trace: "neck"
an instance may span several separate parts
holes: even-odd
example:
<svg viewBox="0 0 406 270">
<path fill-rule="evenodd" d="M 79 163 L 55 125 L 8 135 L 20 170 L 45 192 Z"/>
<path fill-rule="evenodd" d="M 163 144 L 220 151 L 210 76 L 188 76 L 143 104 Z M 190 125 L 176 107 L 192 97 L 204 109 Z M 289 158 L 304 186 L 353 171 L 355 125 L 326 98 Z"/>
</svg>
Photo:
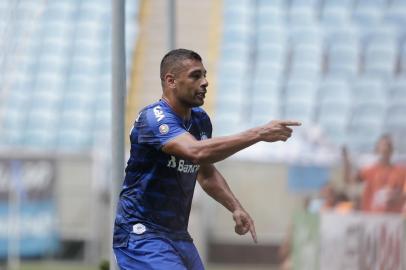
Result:
<svg viewBox="0 0 406 270">
<path fill-rule="evenodd" d="M 191 108 L 186 106 L 177 100 L 164 95 L 163 94 L 162 98 L 171 108 L 174 112 L 184 120 L 189 119 L 191 114 Z"/>
<path fill-rule="evenodd" d="M 387 166 L 391 165 L 391 163 L 390 158 L 380 158 L 379 163 L 380 161 L 380 164 Z"/>
</svg>

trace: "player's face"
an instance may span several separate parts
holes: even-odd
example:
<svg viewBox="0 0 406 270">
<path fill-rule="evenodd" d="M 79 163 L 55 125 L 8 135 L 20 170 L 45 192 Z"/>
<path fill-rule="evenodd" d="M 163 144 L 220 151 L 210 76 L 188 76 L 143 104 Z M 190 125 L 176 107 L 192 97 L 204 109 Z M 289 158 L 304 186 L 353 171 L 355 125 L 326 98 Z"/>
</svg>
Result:
<svg viewBox="0 0 406 270">
<path fill-rule="evenodd" d="M 207 91 L 208 82 L 206 78 L 206 70 L 201 62 L 196 60 L 184 60 L 182 69 L 175 78 L 176 83 L 176 87 L 175 91 L 176 95 L 180 102 L 184 104 L 189 107 L 195 107 L 200 106 L 204 104 L 205 95 Z"/>
<path fill-rule="evenodd" d="M 387 138 L 381 138 L 377 145 L 377 151 L 381 158 L 385 159 L 389 159 L 391 156 L 393 152 L 393 149 L 391 140 Z"/>
</svg>

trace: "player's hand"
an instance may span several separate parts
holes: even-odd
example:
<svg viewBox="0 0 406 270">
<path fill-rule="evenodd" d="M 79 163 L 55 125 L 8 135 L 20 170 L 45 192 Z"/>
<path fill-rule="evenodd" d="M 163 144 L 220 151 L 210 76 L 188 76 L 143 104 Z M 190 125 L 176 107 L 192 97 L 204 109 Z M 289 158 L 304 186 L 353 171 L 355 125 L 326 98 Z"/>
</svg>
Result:
<svg viewBox="0 0 406 270">
<path fill-rule="evenodd" d="M 257 243 L 257 238 L 254 223 L 252 219 L 248 213 L 243 209 L 238 209 L 233 212 L 233 218 L 235 222 L 235 232 L 240 235 L 245 235 L 248 231 L 250 232 L 253 239 L 254 243 Z"/>
<path fill-rule="evenodd" d="M 259 134 L 262 141 L 271 142 L 281 141 L 285 141 L 291 137 L 293 130 L 289 127 L 292 126 L 300 126 L 301 124 L 300 122 L 296 121 L 292 121 L 274 120 L 265 125 L 259 127 Z"/>
</svg>

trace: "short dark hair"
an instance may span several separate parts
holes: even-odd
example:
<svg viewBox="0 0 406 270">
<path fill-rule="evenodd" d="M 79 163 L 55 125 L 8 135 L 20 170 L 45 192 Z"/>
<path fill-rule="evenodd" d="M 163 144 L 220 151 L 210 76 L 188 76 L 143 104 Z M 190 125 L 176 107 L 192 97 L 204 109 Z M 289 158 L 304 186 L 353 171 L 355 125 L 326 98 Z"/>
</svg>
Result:
<svg viewBox="0 0 406 270">
<path fill-rule="evenodd" d="M 175 49 L 168 52 L 163 58 L 160 65 L 160 77 L 163 82 L 165 74 L 171 71 L 176 72 L 182 67 L 181 65 L 181 61 L 190 59 L 191 60 L 196 60 L 201 62 L 202 60 L 201 56 L 197 53 L 191 50 L 185 49 L 179 48 L 181 49 Z"/>
</svg>

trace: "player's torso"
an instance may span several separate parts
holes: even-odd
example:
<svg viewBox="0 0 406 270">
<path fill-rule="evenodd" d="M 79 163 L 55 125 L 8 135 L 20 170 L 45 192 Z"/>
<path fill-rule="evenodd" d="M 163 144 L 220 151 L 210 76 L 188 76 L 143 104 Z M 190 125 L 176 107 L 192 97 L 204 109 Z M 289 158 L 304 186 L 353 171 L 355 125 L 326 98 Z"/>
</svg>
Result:
<svg viewBox="0 0 406 270">
<path fill-rule="evenodd" d="M 131 155 L 127 166 L 123 194 L 127 201 L 132 207 L 134 216 L 146 218 L 153 223 L 169 228 L 185 230 L 187 226 L 189 213 L 197 176 L 200 166 L 188 160 L 166 154 L 161 149 L 157 149 L 147 144 L 139 143 L 139 130 L 144 123 L 145 119 L 142 119 L 142 111 L 140 119 L 135 124 L 131 136 Z M 185 123 L 179 118 L 178 125 L 182 125 L 185 130 L 194 136 L 197 140 L 206 139 L 208 135 L 208 131 L 199 114 L 192 112 L 191 119 Z M 174 113 L 164 106 L 166 104 L 156 104 L 145 109 L 153 111 L 153 116 L 157 118 Z M 169 132 L 172 127 L 164 124 L 159 126 L 159 132 Z"/>
</svg>

